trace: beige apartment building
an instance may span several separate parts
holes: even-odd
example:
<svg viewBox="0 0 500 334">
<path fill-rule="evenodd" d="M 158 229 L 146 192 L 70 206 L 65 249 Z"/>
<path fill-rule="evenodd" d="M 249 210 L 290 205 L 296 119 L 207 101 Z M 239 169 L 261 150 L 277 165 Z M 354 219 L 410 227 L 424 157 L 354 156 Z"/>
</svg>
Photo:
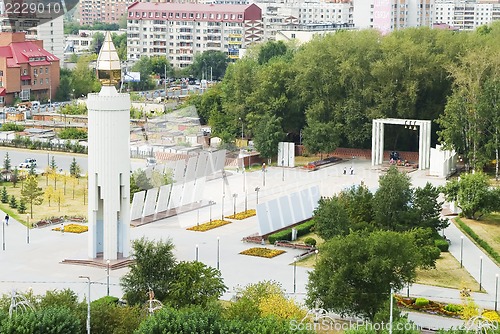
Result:
<svg viewBox="0 0 500 334">
<path fill-rule="evenodd" d="M 256 4 L 246 5 L 240 5 L 185 3 L 156 3 L 136 2 L 128 8 L 127 37 L 127 53 L 129 61 L 136 61 L 142 56 L 166 56 L 174 67 L 188 67 L 193 61 L 194 55 L 209 50 L 215 50 L 224 52 L 232 59 L 237 59 L 241 50 L 254 43 L 262 41 L 264 35 L 261 10 Z"/>
</svg>

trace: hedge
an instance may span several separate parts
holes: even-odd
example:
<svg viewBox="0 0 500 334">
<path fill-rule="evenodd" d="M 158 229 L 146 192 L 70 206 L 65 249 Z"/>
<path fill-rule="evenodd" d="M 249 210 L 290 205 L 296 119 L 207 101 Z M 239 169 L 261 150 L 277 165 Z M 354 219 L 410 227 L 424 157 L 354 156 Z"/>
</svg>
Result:
<svg viewBox="0 0 500 334">
<path fill-rule="evenodd" d="M 283 230 L 269 235 L 268 240 L 270 244 L 273 244 L 277 241 L 282 240 L 286 240 L 291 241 L 292 237 L 292 228 L 288 228 L 290 229 Z M 302 236 L 307 234 L 311 232 L 311 230 L 314 226 L 314 220 L 310 220 L 306 222 L 301 224 L 294 227 L 297 231 L 297 237 Z"/>
<path fill-rule="evenodd" d="M 500 255 L 485 241 L 478 236 L 468 225 L 463 222 L 458 218 L 455 219 L 461 229 L 466 233 L 482 248 L 498 263 L 500 263 Z"/>
<path fill-rule="evenodd" d="M 449 248 L 449 244 L 448 241 L 445 240 L 440 237 L 439 238 L 434 240 L 435 246 L 439 248 L 441 252 L 448 252 Z"/>
</svg>

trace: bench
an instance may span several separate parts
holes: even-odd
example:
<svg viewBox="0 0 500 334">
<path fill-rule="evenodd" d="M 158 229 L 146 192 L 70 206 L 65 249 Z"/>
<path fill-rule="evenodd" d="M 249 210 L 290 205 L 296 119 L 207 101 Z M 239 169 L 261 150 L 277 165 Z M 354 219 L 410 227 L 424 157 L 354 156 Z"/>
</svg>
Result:
<svg viewBox="0 0 500 334">
<path fill-rule="evenodd" d="M 291 243 L 290 241 L 284 240 L 279 240 L 281 241 L 276 241 L 274 245 L 278 247 L 284 247 L 296 249 L 302 249 L 310 251 L 315 249 L 315 247 L 309 245 L 303 244 Z"/>
</svg>

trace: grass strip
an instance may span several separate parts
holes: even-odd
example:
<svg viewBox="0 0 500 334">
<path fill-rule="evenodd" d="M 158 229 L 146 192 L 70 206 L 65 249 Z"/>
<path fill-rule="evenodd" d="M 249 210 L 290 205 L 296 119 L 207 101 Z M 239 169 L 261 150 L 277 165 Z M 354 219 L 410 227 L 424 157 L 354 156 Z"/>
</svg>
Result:
<svg viewBox="0 0 500 334">
<path fill-rule="evenodd" d="M 478 235 L 466 224 L 459 218 L 454 219 L 459 226 L 462 231 L 466 233 L 469 237 L 473 239 L 475 243 L 488 253 L 491 258 L 498 264 L 500 263 L 500 254 L 499 254 L 484 240 Z"/>
</svg>

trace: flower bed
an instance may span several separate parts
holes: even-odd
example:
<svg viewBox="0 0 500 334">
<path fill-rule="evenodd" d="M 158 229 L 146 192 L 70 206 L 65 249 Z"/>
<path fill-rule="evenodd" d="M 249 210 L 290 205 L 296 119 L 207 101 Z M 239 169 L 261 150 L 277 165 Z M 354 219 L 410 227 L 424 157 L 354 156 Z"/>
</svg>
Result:
<svg viewBox="0 0 500 334">
<path fill-rule="evenodd" d="M 241 252 L 239 254 L 268 258 L 272 258 L 281 254 L 285 253 L 285 251 L 281 250 L 272 249 L 266 248 L 254 247 Z"/>
<path fill-rule="evenodd" d="M 63 231 L 61 227 L 58 227 L 51 229 L 54 231 L 58 231 L 72 233 L 80 233 L 87 232 L 88 230 L 88 226 L 77 224 L 68 224 L 63 227 L 64 229 Z"/>
<path fill-rule="evenodd" d="M 225 217 L 229 219 L 242 220 L 256 215 L 256 211 L 255 209 L 251 209 L 241 212 L 237 213 L 234 215 L 227 216 Z"/>
<path fill-rule="evenodd" d="M 213 221 L 199 225 L 194 226 L 189 228 L 187 228 L 187 230 L 203 232 L 206 231 L 231 223 L 231 222 L 223 220 L 213 220 Z"/>
</svg>

